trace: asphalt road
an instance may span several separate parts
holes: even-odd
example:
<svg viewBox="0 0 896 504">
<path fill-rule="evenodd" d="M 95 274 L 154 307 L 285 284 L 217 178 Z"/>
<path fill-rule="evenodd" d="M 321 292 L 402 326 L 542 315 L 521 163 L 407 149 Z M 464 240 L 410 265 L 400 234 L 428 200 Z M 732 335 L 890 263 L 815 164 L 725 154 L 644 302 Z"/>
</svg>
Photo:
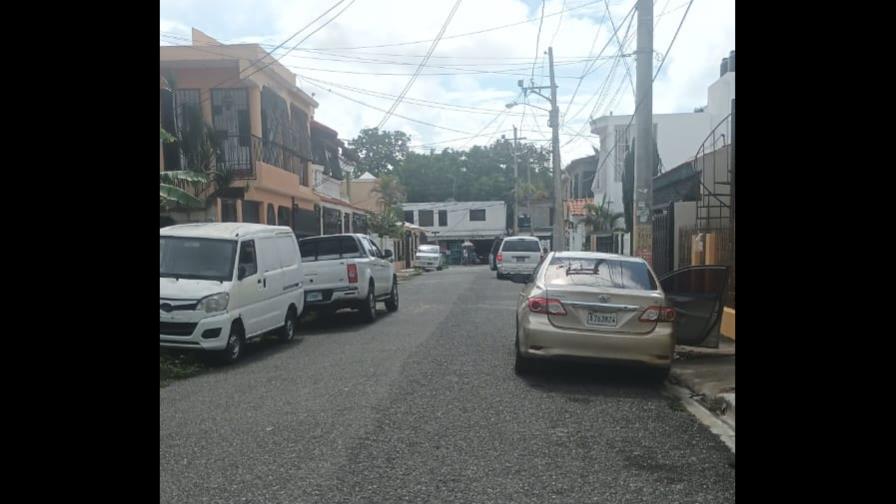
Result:
<svg viewBox="0 0 896 504">
<path fill-rule="evenodd" d="M 735 474 L 728 449 L 691 415 L 634 370 L 574 365 L 547 366 L 531 378 L 521 379 L 513 373 L 513 308 L 521 286 L 497 279 L 485 265 L 427 273 L 400 285 L 400 311 L 389 315 L 380 303 L 380 319 L 367 326 L 348 313 L 302 326 L 303 339 L 288 345 L 266 342 L 251 346 L 242 363 L 160 388 L 160 501 L 174 503 L 234 502 L 239 503 L 435 502 L 540 503 L 554 502 L 721 503 L 734 502 Z"/>
</svg>

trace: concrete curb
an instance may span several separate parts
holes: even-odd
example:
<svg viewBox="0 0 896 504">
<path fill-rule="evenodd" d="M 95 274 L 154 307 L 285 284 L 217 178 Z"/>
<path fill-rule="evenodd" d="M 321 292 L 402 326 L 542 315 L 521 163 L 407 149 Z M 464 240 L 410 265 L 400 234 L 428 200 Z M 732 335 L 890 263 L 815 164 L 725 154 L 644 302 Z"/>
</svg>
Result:
<svg viewBox="0 0 896 504">
<path fill-rule="evenodd" d="M 689 390 L 679 386 L 666 383 L 666 393 L 680 400 L 686 409 L 695 416 L 698 420 L 709 428 L 711 432 L 717 435 L 730 450 L 735 454 L 735 432 L 733 427 L 714 414 L 700 403 L 692 398 L 692 394 Z"/>
</svg>

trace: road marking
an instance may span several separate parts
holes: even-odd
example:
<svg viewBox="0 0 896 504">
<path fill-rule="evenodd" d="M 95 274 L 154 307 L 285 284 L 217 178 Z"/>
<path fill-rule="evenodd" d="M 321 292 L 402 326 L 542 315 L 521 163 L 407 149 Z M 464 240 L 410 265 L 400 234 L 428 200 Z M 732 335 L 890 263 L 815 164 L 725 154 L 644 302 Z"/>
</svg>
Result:
<svg viewBox="0 0 896 504">
<path fill-rule="evenodd" d="M 682 387 L 666 383 L 666 393 L 679 399 L 688 411 L 692 413 L 698 420 L 709 428 L 711 432 L 717 435 L 730 450 L 735 454 L 735 432 L 729 425 L 718 418 L 698 402 L 690 397 L 690 391 Z"/>
</svg>

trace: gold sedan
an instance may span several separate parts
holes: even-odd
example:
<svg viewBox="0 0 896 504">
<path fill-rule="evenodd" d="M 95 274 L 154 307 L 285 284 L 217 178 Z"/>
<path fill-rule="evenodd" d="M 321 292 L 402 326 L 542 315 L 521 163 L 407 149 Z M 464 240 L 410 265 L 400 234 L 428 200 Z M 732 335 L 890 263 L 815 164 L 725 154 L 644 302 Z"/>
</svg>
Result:
<svg viewBox="0 0 896 504">
<path fill-rule="evenodd" d="M 676 311 L 649 265 L 641 258 L 593 252 L 552 252 L 543 260 L 520 294 L 516 315 L 515 370 L 519 375 L 531 371 L 536 359 L 560 358 L 630 362 L 648 365 L 663 379 L 668 373 L 674 352 Z"/>
</svg>

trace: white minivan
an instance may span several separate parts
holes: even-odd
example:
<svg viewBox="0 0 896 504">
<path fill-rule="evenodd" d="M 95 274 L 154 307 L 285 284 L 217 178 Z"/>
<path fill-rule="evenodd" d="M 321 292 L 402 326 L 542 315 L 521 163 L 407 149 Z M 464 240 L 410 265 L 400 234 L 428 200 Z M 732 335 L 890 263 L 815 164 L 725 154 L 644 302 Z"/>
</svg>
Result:
<svg viewBox="0 0 896 504">
<path fill-rule="evenodd" d="M 495 259 L 497 269 L 496 278 L 502 279 L 512 275 L 531 275 L 539 264 L 543 256 L 541 244 L 538 238 L 533 236 L 514 236 L 503 239 Z"/>
<path fill-rule="evenodd" d="M 247 341 L 276 329 L 282 341 L 290 341 L 295 337 L 298 318 L 304 309 L 304 281 L 301 257 L 295 236 L 289 227 L 242 223 L 194 223 L 160 228 L 160 347 L 203 350 L 216 353 L 220 360 L 227 363 L 238 360 Z"/>
</svg>

